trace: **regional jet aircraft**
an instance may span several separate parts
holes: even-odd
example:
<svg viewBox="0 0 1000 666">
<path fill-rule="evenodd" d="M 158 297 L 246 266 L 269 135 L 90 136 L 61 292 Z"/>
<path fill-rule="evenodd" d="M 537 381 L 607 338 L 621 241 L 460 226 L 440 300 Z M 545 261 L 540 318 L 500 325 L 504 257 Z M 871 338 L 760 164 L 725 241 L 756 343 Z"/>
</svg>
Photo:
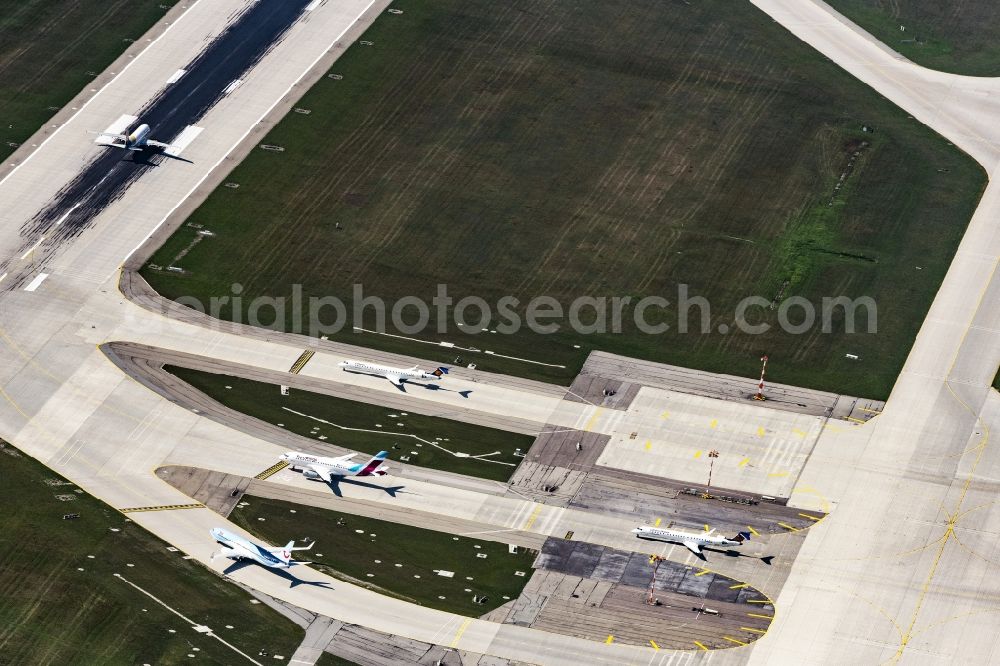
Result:
<svg viewBox="0 0 1000 666">
<path fill-rule="evenodd" d="M 147 148 L 165 149 L 172 148 L 177 148 L 170 144 L 159 142 L 148 138 L 151 130 L 148 124 L 140 124 L 131 134 L 121 134 L 102 132 L 97 134 L 101 136 L 112 138 L 112 142 L 106 145 L 132 151 L 141 151 Z"/>
<path fill-rule="evenodd" d="M 212 538 L 225 548 L 212 555 L 210 559 L 220 556 L 235 560 L 250 560 L 268 568 L 287 568 L 297 564 L 308 564 L 308 562 L 295 561 L 291 559 L 292 551 L 312 549 L 314 542 L 305 547 L 294 547 L 294 541 L 290 541 L 284 548 L 268 548 L 261 546 L 221 528 L 212 528 L 211 532 Z"/>
<path fill-rule="evenodd" d="M 288 452 L 280 456 L 281 460 L 286 461 L 293 470 L 302 469 L 303 476 L 312 479 L 321 479 L 327 483 L 332 483 L 337 480 L 349 477 L 382 476 L 388 474 L 388 467 L 381 463 L 387 458 L 387 451 L 381 451 L 364 464 L 351 462 L 356 453 L 333 458 L 312 456 L 304 453 L 296 452 Z"/>
<path fill-rule="evenodd" d="M 449 372 L 447 368 L 440 367 L 430 373 L 420 370 L 418 366 L 407 369 L 401 369 L 350 360 L 345 360 L 338 364 L 345 371 L 374 375 L 384 377 L 401 388 L 404 382 L 410 380 L 429 380 L 440 379 Z"/>
<path fill-rule="evenodd" d="M 631 531 L 639 538 L 680 543 L 686 547 L 698 556 L 702 556 L 702 546 L 738 546 L 750 540 L 750 533 L 745 531 L 739 532 L 734 538 L 727 538 L 721 535 L 714 534 L 715 530 L 698 533 L 669 529 L 664 529 L 646 526 L 641 526 Z"/>
</svg>

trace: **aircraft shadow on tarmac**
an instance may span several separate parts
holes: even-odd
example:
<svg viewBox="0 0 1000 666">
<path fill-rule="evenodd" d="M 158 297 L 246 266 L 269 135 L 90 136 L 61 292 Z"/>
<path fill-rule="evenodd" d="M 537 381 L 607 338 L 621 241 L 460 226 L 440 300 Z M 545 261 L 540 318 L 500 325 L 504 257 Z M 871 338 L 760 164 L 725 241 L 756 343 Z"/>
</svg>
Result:
<svg viewBox="0 0 1000 666">
<path fill-rule="evenodd" d="M 432 391 L 437 391 L 454 392 L 464 398 L 468 399 L 473 390 L 454 391 L 456 390 L 444 388 L 435 383 L 422 383 L 411 380 L 407 380 L 401 383 L 389 382 L 401 392 L 407 393 L 406 386 L 408 385 L 420 387 Z M 376 377 L 384 379 L 385 377 L 382 375 L 365 372 L 360 372 L 353 370 L 344 370 L 348 373 Z"/>
<path fill-rule="evenodd" d="M 342 483 L 363 487 L 381 490 L 388 494 L 391 497 L 395 498 L 399 492 L 404 490 L 405 486 L 390 486 L 388 487 L 370 483 L 351 478 L 335 478 L 327 484 L 333 493 L 338 497 L 344 497 L 339 485 Z"/>
<path fill-rule="evenodd" d="M 707 560 L 703 552 L 708 551 L 722 554 L 728 557 L 735 557 L 733 558 L 743 557 L 753 559 L 759 559 L 767 565 L 771 567 L 774 556 L 770 555 L 766 556 L 757 556 L 749 555 L 733 549 L 720 549 L 705 547 L 703 547 L 700 555 L 696 554 L 696 557 L 703 561 L 707 561 Z"/>
<path fill-rule="evenodd" d="M 308 585 L 318 587 L 325 589 L 333 589 L 328 581 L 309 581 L 301 579 L 293 575 L 290 571 L 283 569 L 268 569 L 269 571 L 278 576 L 290 581 L 290 587 L 293 588 L 299 585 Z M 223 571 L 223 575 L 229 575 L 248 566 L 257 566 L 256 563 L 244 560 L 237 560 Z"/>
<path fill-rule="evenodd" d="M 123 161 L 129 161 L 142 166 L 158 167 L 162 163 L 162 159 L 153 162 L 151 158 L 158 157 L 193 164 L 193 161 L 179 156 L 166 153 L 163 148 L 147 147 L 141 151 L 129 151 L 132 155 L 123 157 Z"/>
</svg>

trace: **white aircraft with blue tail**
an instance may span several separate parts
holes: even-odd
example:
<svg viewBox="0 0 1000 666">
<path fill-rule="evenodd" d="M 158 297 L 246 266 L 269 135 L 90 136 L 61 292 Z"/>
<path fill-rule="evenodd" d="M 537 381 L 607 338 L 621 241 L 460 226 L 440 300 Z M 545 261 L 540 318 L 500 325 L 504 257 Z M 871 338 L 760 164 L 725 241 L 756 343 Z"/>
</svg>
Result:
<svg viewBox="0 0 1000 666">
<path fill-rule="evenodd" d="M 212 528 L 211 534 L 214 540 L 224 547 L 212 555 L 210 559 L 214 560 L 217 556 L 239 561 L 252 561 L 269 568 L 289 568 L 294 565 L 310 564 L 306 562 L 292 560 L 292 552 L 311 549 L 315 542 L 303 547 L 294 547 L 294 540 L 289 542 L 284 548 L 269 548 L 252 542 L 238 535 L 232 533 L 222 528 Z"/>
</svg>

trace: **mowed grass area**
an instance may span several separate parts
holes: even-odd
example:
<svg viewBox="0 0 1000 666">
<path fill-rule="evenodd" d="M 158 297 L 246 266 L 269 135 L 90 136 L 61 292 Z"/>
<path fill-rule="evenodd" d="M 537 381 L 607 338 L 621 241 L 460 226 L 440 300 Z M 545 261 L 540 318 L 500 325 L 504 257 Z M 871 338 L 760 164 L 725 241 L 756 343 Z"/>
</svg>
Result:
<svg viewBox="0 0 1000 666">
<path fill-rule="evenodd" d="M 827 0 L 830 5 L 890 47 L 918 64 L 934 69 L 972 76 L 1000 76 L 1000 43 L 996 40 L 1000 30 L 1000 11 L 992 0 L 973 0 L 965 2 L 943 2 L 937 0 Z"/>
<path fill-rule="evenodd" d="M 647 311 L 647 319 L 672 325 L 663 335 L 642 334 L 627 311 L 622 333 L 576 333 L 563 321 L 559 331 L 542 336 L 523 327 L 515 333 L 422 332 L 414 336 L 554 364 L 545 366 L 344 329 L 332 338 L 447 363 L 476 363 L 480 369 L 569 384 L 591 349 L 750 377 L 759 374 L 761 353 L 769 353 L 768 377 L 776 381 L 880 399 L 888 394 L 984 187 L 986 175 L 971 159 L 785 31 L 749 3 L 709 0 L 690 4 L 652 0 L 583 1 L 398 0 L 402 15 L 383 15 L 333 68 L 297 105 L 311 113 L 291 113 L 262 140 L 285 151 L 256 150 L 227 179 L 239 188 L 219 188 L 151 259 L 142 274 L 169 298 L 230 296 L 232 283 L 242 284 L 242 309 L 225 304 L 218 316 L 246 319 L 247 306 L 256 295 L 291 297 L 296 282 L 304 297 L 334 295 L 351 303 L 352 284 L 391 302 L 411 294 L 430 302 L 442 282 L 454 300 L 476 294 L 495 306 L 506 295 L 519 299 L 521 310 L 534 296 L 551 295 L 566 307 L 578 296 L 666 297 L 672 305 Z M 857 334 L 846 333 L 842 311 L 836 311 L 829 334 L 818 323 L 802 334 L 781 331 L 776 309 L 750 308 L 750 322 L 772 325 L 764 335 L 734 329 L 736 306 L 751 294 L 776 302 L 797 295 L 819 305 L 823 297 L 872 297 L 878 303 L 877 333 L 868 333 L 866 310 L 859 310 Z M 700 330 L 701 308 L 678 305 L 679 284 L 711 303 L 707 333 Z M 289 305 L 273 326 L 308 332 Z M 192 246 L 200 226 L 215 233 Z M 319 317 L 329 323 L 336 318 L 329 308 Z M 373 326 L 372 309 L 360 324 Z M 185 274 L 164 270 L 175 263 Z"/>
<path fill-rule="evenodd" d="M 64 481 L 38 463 L 5 444 L 0 452 L 0 502 L 4 508 L 0 529 L 0 664 L 236 664 L 246 660 L 216 639 L 194 631 L 191 625 L 113 575 L 118 573 L 195 622 L 207 626 L 231 644 L 254 656 L 262 649 L 289 658 L 303 638 L 303 630 L 262 604 L 250 604 L 252 597 L 195 562 L 189 561 L 116 511 Z M 63 520 L 63 514 L 78 513 L 78 519 Z M 62 501 L 56 496 L 73 496 L 73 501 Z"/>
<path fill-rule="evenodd" d="M 356 663 L 332 654 L 328 652 L 324 652 L 316 663 L 317 666 L 357 666 Z"/>
<path fill-rule="evenodd" d="M 167 365 L 167 370 L 227 407 L 306 437 L 373 455 L 382 450 L 389 450 L 389 459 L 414 465 L 506 482 L 522 459 L 514 451 L 526 452 L 534 441 L 534 437 L 465 423 L 444 418 L 407 413 L 367 403 L 337 398 L 323 394 L 291 389 L 288 396 L 282 396 L 277 385 Z M 468 453 L 460 458 L 448 452 Z M 410 391 L 423 390 L 412 385 Z M 358 462 L 364 462 L 363 456 L 357 456 Z"/>
<path fill-rule="evenodd" d="M 317 544 L 307 555 L 323 571 L 417 604 L 477 618 L 517 597 L 533 573 L 531 567 L 538 552 L 519 548 L 516 554 L 509 553 L 507 544 L 455 536 L 445 533 L 275 500 L 246 496 L 247 506 L 236 509 L 230 516 L 231 520 L 263 539 L 287 539 L 289 534 L 305 533 Z M 454 572 L 452 577 L 440 576 L 437 571 Z M 473 596 L 488 598 L 482 603 L 473 602 Z"/>
<path fill-rule="evenodd" d="M 163 16 L 174 0 L 74 0 L 68 3 L 49 0 L 0 0 L 0 141 L 0 159 L 4 159 L 105 69 L 134 41 L 138 39 Z"/>
</svg>

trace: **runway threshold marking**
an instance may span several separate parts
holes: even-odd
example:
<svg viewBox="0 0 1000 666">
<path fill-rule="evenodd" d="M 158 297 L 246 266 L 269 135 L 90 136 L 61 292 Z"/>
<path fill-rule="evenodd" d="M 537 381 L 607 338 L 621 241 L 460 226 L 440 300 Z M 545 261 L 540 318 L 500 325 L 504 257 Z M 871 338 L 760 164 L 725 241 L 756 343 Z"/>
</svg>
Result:
<svg viewBox="0 0 1000 666">
<path fill-rule="evenodd" d="M 766 630 L 762 630 L 753 628 L 745 627 L 740 627 L 741 632 L 742 631 L 747 631 L 753 633 L 760 634 L 762 635 L 767 633 Z"/>
<path fill-rule="evenodd" d="M 612 643 L 614 639 L 613 635 L 610 635 L 610 633 L 605 641 L 605 644 L 610 644 Z"/>
<path fill-rule="evenodd" d="M 286 461 L 280 461 L 253 477 L 258 480 L 264 480 L 275 474 L 289 465 Z"/>
<path fill-rule="evenodd" d="M 462 624 L 459 627 L 450 644 L 450 648 L 455 648 L 464 633 L 472 622 L 472 618 L 466 618 Z"/>
<path fill-rule="evenodd" d="M 652 646 L 655 651 L 659 651 L 661 649 L 660 648 L 656 642 L 652 640 L 649 640 L 649 644 Z"/>
<path fill-rule="evenodd" d="M 119 509 L 120 513 L 128 513 L 173 510 L 196 509 L 206 508 L 204 504 L 198 503 L 193 503 L 191 504 L 159 505 L 155 506 L 135 507 L 131 507 Z"/>
<path fill-rule="evenodd" d="M 538 503 L 535 508 L 526 520 L 522 528 L 529 531 L 538 518 L 544 506 Z"/>
<path fill-rule="evenodd" d="M 777 524 L 782 527 L 791 531 L 796 532 L 801 530 L 783 522 L 778 522 Z"/>
<path fill-rule="evenodd" d="M 728 636 L 723 636 L 723 639 L 742 646 L 748 644 L 748 643 L 732 638 Z"/>
<path fill-rule="evenodd" d="M 747 528 L 752 534 L 756 536 L 760 536 L 760 533 L 757 531 L 752 527 L 748 525 Z"/>
<path fill-rule="evenodd" d="M 819 521 L 822 518 L 799 512 L 798 515 L 805 518 L 815 521 Z"/>
<path fill-rule="evenodd" d="M 705 646 L 705 645 L 698 641 L 694 641 L 694 644 L 704 651 L 708 651 L 710 649 L 709 648 Z"/>
<path fill-rule="evenodd" d="M 304 350 L 290 368 L 288 373 L 295 374 L 299 374 L 304 367 L 315 354 L 315 351 L 311 350 Z"/>
</svg>

